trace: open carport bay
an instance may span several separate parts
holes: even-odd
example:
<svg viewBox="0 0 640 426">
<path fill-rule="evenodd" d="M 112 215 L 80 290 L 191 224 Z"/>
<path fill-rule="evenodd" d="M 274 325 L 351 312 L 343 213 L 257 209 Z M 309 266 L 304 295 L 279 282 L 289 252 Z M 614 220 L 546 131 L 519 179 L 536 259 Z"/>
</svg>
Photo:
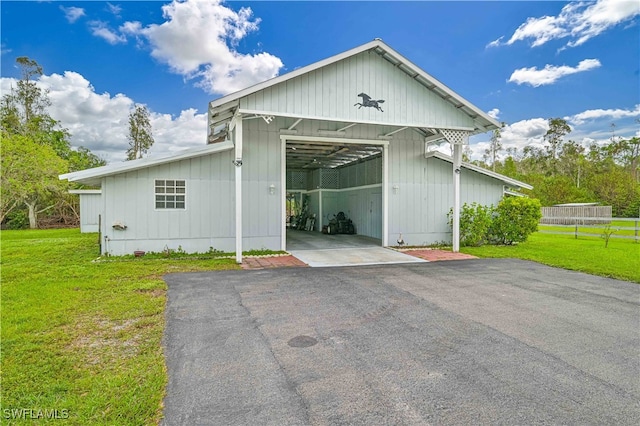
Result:
<svg viewBox="0 0 640 426">
<path fill-rule="evenodd" d="M 530 262 L 505 259 L 480 259 L 465 261 L 339 268 L 298 268 L 167 275 L 169 285 L 165 341 L 169 380 L 165 405 L 165 424 L 496 424 L 640 424 L 640 340 L 639 285 L 552 268 Z"/>
</svg>

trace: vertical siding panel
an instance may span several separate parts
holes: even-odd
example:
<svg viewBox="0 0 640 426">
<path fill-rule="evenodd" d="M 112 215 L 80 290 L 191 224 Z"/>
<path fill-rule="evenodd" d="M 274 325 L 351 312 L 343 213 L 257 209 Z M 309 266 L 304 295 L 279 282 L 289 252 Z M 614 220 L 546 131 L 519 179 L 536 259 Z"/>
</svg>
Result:
<svg viewBox="0 0 640 426">
<path fill-rule="evenodd" d="M 296 110 L 295 97 L 295 86 L 292 80 L 289 80 L 282 86 L 284 90 L 286 110 L 284 111 L 291 112 Z"/>
<path fill-rule="evenodd" d="M 295 78 L 294 81 L 293 91 L 294 91 L 293 95 L 294 99 L 294 107 L 292 111 L 290 111 L 295 113 L 295 112 L 299 111 L 301 112 L 303 108 L 302 103 L 303 105 L 302 98 L 302 87 L 301 78 Z"/>
<path fill-rule="evenodd" d="M 336 66 L 336 88 L 334 98 L 335 108 L 334 112 L 336 117 L 344 117 L 344 106 L 346 102 L 351 96 L 348 90 L 348 81 L 345 80 L 345 69 L 346 65 L 344 61 L 340 61 Z"/>
<path fill-rule="evenodd" d="M 318 115 L 317 111 L 316 92 L 316 82 L 317 74 L 315 71 L 308 74 L 308 97 L 309 111 L 309 115 L 314 116 Z"/>
<path fill-rule="evenodd" d="M 320 116 L 325 116 L 324 111 L 324 103 L 325 99 L 324 90 L 324 82 L 323 75 L 324 77 L 324 72 L 322 68 L 315 71 L 316 77 L 315 96 L 316 110 L 316 114 Z"/>
<path fill-rule="evenodd" d="M 300 110 L 302 115 L 310 115 L 309 104 L 310 106 L 309 97 L 309 79 L 307 74 L 306 74 L 298 78 L 300 82 L 300 92 L 301 106 Z"/>
</svg>

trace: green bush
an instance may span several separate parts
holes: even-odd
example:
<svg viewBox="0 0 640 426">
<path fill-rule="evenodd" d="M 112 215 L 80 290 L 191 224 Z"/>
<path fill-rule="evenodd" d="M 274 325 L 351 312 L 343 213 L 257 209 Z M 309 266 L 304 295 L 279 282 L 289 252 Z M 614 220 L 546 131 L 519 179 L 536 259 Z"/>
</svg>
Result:
<svg viewBox="0 0 640 426">
<path fill-rule="evenodd" d="M 460 216 L 460 243 L 464 246 L 480 246 L 487 243 L 488 232 L 492 223 L 492 218 L 494 206 L 484 206 L 474 202 L 470 205 L 466 203 L 462 206 Z M 453 209 L 450 209 L 448 216 L 449 225 L 452 227 L 453 217 Z"/>
<path fill-rule="evenodd" d="M 509 245 L 515 242 L 522 242 L 526 241 L 529 235 L 537 231 L 539 221 L 541 217 L 541 205 L 539 200 L 535 199 L 520 197 L 504 197 L 495 210 L 495 214 L 489 230 L 489 239 L 496 244 L 502 244 Z"/>
<path fill-rule="evenodd" d="M 499 244 L 508 245 L 518 242 L 525 242 L 529 235 L 537 230 L 538 224 L 541 217 L 541 205 L 538 199 L 507 197 L 501 200 L 497 207 L 491 206 L 484 206 L 474 202 L 470 205 L 466 203 L 462 206 L 460 214 L 460 246 L 481 246 L 485 244 Z M 452 227 L 453 217 L 453 208 L 447 214 L 449 226 Z"/>
<path fill-rule="evenodd" d="M 25 229 L 29 227 L 29 223 L 28 212 L 25 210 L 17 210 L 12 212 L 8 215 L 6 219 L 6 223 L 7 229 L 14 230 Z"/>
</svg>

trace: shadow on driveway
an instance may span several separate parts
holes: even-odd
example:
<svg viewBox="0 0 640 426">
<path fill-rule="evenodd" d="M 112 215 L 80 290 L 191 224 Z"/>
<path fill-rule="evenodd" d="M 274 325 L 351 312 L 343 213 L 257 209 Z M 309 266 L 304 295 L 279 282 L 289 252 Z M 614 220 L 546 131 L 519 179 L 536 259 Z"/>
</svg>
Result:
<svg viewBox="0 0 640 426">
<path fill-rule="evenodd" d="M 479 259 L 447 262 L 335 268 L 291 268 L 168 275 L 167 323 L 164 340 L 169 377 L 165 407 L 164 425 L 192 425 L 421 424 L 533 424 L 640 424 L 640 310 L 640 285 L 553 268 L 526 261 L 506 259 Z"/>
</svg>

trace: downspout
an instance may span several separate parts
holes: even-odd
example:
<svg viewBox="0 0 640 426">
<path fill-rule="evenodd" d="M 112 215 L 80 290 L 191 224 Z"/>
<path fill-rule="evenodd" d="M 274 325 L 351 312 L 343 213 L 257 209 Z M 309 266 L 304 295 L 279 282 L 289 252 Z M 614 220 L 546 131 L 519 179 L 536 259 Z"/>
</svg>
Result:
<svg viewBox="0 0 640 426">
<path fill-rule="evenodd" d="M 241 265 L 242 261 L 242 240 L 243 236 L 242 221 L 242 161 L 243 139 L 242 114 L 237 114 L 235 118 L 235 130 L 234 134 L 235 154 L 235 158 L 233 162 L 235 166 L 235 230 L 236 262 Z"/>
</svg>

